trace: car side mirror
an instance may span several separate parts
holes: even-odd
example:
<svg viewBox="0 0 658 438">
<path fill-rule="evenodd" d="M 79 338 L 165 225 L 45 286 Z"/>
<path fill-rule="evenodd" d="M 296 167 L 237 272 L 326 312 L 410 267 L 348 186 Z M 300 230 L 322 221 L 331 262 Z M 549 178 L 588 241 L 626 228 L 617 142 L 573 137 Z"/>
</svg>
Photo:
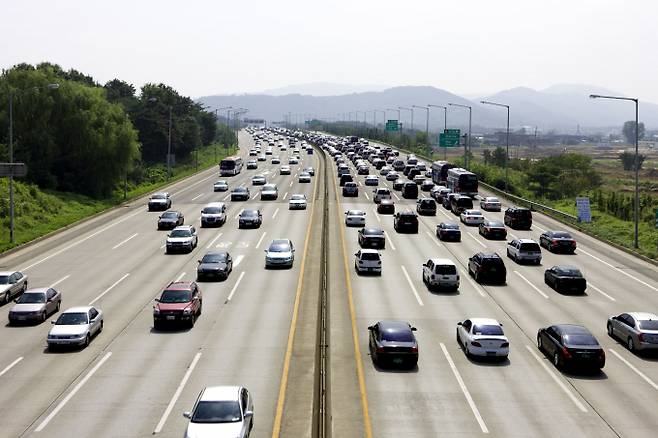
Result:
<svg viewBox="0 0 658 438">
<path fill-rule="evenodd" d="M 160 299 L 159 298 L 155 298 L 154 301 L 154 302 L 159 303 L 160 301 Z"/>
<path fill-rule="evenodd" d="M 18 299 L 14 299 L 13 301 L 14 303 L 18 303 Z"/>
<path fill-rule="evenodd" d="M 191 412 L 183 412 L 183 416 L 186 418 L 190 419 L 191 417 Z"/>
<path fill-rule="evenodd" d="M 367 329 L 371 331 L 374 330 L 374 326 L 368 326 Z"/>
<path fill-rule="evenodd" d="M 248 418 L 253 416 L 253 411 L 248 410 L 244 412 L 244 418 Z"/>
<path fill-rule="evenodd" d="M 201 260 L 198 260 L 198 263 L 201 263 Z"/>
<path fill-rule="evenodd" d="M 417 328 L 415 327 L 411 327 L 411 331 L 417 331 Z"/>
<path fill-rule="evenodd" d="M 462 326 L 463 325 L 461 321 L 457 323 L 458 326 Z"/>
<path fill-rule="evenodd" d="M 51 320 L 51 324 L 53 325 L 57 322 L 55 320 Z"/>
</svg>

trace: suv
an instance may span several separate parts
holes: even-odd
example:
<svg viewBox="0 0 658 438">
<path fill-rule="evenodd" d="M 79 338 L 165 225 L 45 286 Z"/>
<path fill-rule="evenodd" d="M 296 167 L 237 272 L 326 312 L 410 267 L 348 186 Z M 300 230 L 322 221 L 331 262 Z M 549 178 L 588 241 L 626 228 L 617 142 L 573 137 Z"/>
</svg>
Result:
<svg viewBox="0 0 658 438">
<path fill-rule="evenodd" d="M 168 192 L 158 192 L 160 193 L 155 193 L 149 198 L 148 205 L 148 211 L 159 210 L 166 210 L 170 208 L 172 204 L 170 196 Z"/>
<path fill-rule="evenodd" d="M 177 226 L 168 236 L 166 242 L 166 253 L 170 253 L 176 251 L 185 250 L 190 253 L 197 246 L 198 240 L 196 230 L 193 226 L 187 225 L 189 226 Z"/>
<path fill-rule="evenodd" d="M 381 275 L 382 269 L 381 254 L 377 250 L 373 249 L 361 249 L 355 253 L 355 260 L 354 264 L 356 272 L 359 274 L 363 272 L 373 273 Z"/>
<path fill-rule="evenodd" d="M 473 209 L 473 203 L 471 198 L 467 196 L 463 195 L 457 195 L 459 196 L 452 197 L 450 203 L 450 208 L 453 214 L 457 215 L 461 215 L 464 211 Z"/>
<path fill-rule="evenodd" d="M 358 196 L 358 186 L 356 182 L 346 182 L 342 189 L 342 195 L 345 197 L 351 196 L 355 197 Z"/>
<path fill-rule="evenodd" d="M 481 283 L 486 281 L 488 282 L 506 284 L 506 268 L 502 259 L 497 253 L 487 253 L 479 252 L 469 258 L 468 267 L 469 275 L 473 276 L 477 282 Z"/>
<path fill-rule="evenodd" d="M 419 223 L 418 218 L 416 213 L 410 210 L 405 210 L 395 214 L 394 219 L 394 228 L 397 232 L 401 232 L 408 231 L 414 233 L 418 233 L 418 229 Z"/>
<path fill-rule="evenodd" d="M 375 203 L 379 203 L 384 199 L 391 199 L 391 194 L 390 189 L 389 189 L 385 187 L 379 187 L 379 188 L 372 190 L 374 195 L 373 199 Z"/>
<path fill-rule="evenodd" d="M 159 216 L 157 226 L 158 230 L 165 229 L 172 229 L 176 227 L 184 224 L 184 216 L 182 212 L 176 211 L 167 211 Z"/>
<path fill-rule="evenodd" d="M 520 263 L 524 261 L 528 261 L 537 265 L 541 264 L 542 255 L 540 245 L 532 239 L 514 239 L 507 244 L 507 256 L 515 261 L 515 262 Z"/>
<path fill-rule="evenodd" d="M 155 298 L 155 303 L 153 307 L 153 320 L 155 329 L 160 329 L 166 323 L 184 323 L 189 327 L 193 327 L 197 317 L 201 315 L 202 309 L 202 295 L 196 282 L 172 282 L 163 291 L 159 298 Z"/>
<path fill-rule="evenodd" d="M 430 259 L 425 263 L 423 265 L 422 275 L 423 281 L 427 286 L 430 289 L 434 287 L 442 288 L 443 287 L 450 288 L 456 291 L 459 287 L 459 276 L 456 265 L 450 260 L 437 258 L 435 259 Z"/>
<path fill-rule="evenodd" d="M 211 202 L 205 206 L 201 212 L 201 227 L 208 226 L 212 226 L 216 225 L 220 226 L 226 223 L 227 218 L 226 211 L 226 205 L 222 202 Z"/>
<path fill-rule="evenodd" d="M 353 182 L 353 178 L 351 174 L 347 173 L 347 174 L 340 175 L 339 184 L 340 186 L 344 186 L 349 182 Z"/>
<path fill-rule="evenodd" d="M 530 210 L 526 208 L 518 207 L 509 207 L 505 212 L 504 217 L 504 221 L 505 225 L 515 229 L 525 229 L 530 230 L 532 225 L 532 214 Z"/>
<path fill-rule="evenodd" d="M 433 216 L 436 215 L 437 209 L 436 203 L 434 199 L 428 198 L 422 198 L 417 201 L 416 208 L 417 213 L 423 215 L 429 215 Z"/>
<path fill-rule="evenodd" d="M 418 186 L 416 183 L 412 182 L 405 182 L 403 186 L 402 187 L 401 193 L 403 198 L 412 199 L 416 199 L 418 195 Z"/>
</svg>

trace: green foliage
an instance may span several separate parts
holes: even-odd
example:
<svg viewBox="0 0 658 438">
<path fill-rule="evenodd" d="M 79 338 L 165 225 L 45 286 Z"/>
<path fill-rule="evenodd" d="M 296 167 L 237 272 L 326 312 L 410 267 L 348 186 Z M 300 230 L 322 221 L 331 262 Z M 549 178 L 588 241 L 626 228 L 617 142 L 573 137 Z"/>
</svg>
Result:
<svg viewBox="0 0 658 438">
<path fill-rule="evenodd" d="M 625 151 L 619 154 L 619 158 L 622 163 L 623 169 L 627 171 L 635 170 L 635 153 L 627 152 L 629 151 Z M 642 169 L 642 165 L 646 158 L 646 155 L 638 154 L 637 158 L 638 160 L 638 169 Z"/>
<path fill-rule="evenodd" d="M 541 159 L 530 165 L 527 171 L 529 188 L 538 198 L 559 199 L 573 197 L 583 192 L 597 188 L 601 183 L 601 178 L 592 165 L 591 158 L 579 153 L 567 153 Z"/>
<path fill-rule="evenodd" d="M 507 156 L 506 149 L 502 147 L 497 147 L 491 154 L 491 164 L 496 165 L 494 166 L 504 167 L 506 164 L 506 158 Z"/>
<path fill-rule="evenodd" d="M 628 143 L 635 144 L 636 136 L 636 121 L 626 121 L 623 126 L 622 132 Z M 644 138 L 645 132 L 645 128 L 644 123 L 640 122 L 639 124 L 638 137 L 640 140 Z"/>
</svg>

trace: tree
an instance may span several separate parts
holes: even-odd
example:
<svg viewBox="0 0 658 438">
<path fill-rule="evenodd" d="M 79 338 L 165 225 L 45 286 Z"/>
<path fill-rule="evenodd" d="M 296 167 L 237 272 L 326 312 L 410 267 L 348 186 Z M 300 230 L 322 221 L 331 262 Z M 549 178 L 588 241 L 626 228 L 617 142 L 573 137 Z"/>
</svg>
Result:
<svg viewBox="0 0 658 438">
<path fill-rule="evenodd" d="M 619 158 L 622 163 L 623 169 L 627 171 L 635 170 L 635 153 L 630 152 L 626 151 L 619 154 Z M 646 155 L 638 154 L 638 169 L 641 169 L 643 163 L 646 158 Z"/>
<path fill-rule="evenodd" d="M 485 165 L 493 163 L 492 162 L 492 154 L 490 150 L 489 149 L 485 149 L 482 153 Z"/>
<path fill-rule="evenodd" d="M 622 132 L 628 143 L 635 144 L 636 132 L 635 128 L 636 124 L 635 121 L 626 121 L 623 126 Z M 643 122 L 639 123 L 638 137 L 641 141 L 645 134 L 645 127 Z"/>
<path fill-rule="evenodd" d="M 491 164 L 501 167 L 504 167 L 506 163 L 506 149 L 502 147 L 497 147 L 493 152 L 491 155 Z"/>
</svg>

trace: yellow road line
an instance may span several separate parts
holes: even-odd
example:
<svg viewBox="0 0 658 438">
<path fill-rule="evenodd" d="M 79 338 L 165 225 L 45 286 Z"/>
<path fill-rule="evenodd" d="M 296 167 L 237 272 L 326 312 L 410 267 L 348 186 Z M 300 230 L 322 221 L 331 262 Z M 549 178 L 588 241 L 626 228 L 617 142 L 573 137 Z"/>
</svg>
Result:
<svg viewBox="0 0 658 438">
<path fill-rule="evenodd" d="M 307 252 L 310 238 L 310 233 L 313 221 L 315 210 L 315 199 L 314 201 L 310 219 L 307 227 L 303 253 L 300 269 L 300 274 L 294 302 L 292 319 L 289 331 L 288 339 L 278 397 L 272 433 L 272 438 L 278 438 L 280 435 L 285 396 L 289 373 L 293 346 L 298 316 Z M 317 177 L 314 184 L 314 192 L 317 196 Z M 327 171 L 327 166 L 325 160 L 325 171 Z"/>
<path fill-rule="evenodd" d="M 356 321 L 352 287 L 350 277 L 350 271 L 348 262 L 344 227 L 340 225 L 342 221 L 342 208 L 338 194 L 338 188 L 336 184 L 336 178 L 334 178 L 334 185 L 338 207 L 337 209 L 338 221 L 341 238 L 344 265 L 346 285 L 348 296 L 348 301 L 351 321 L 352 335 L 354 346 L 355 358 L 357 369 L 357 373 L 364 423 L 364 430 L 366 438 L 372 438 L 372 430 L 365 384 L 364 374 L 358 332 L 356 326 Z"/>
</svg>

